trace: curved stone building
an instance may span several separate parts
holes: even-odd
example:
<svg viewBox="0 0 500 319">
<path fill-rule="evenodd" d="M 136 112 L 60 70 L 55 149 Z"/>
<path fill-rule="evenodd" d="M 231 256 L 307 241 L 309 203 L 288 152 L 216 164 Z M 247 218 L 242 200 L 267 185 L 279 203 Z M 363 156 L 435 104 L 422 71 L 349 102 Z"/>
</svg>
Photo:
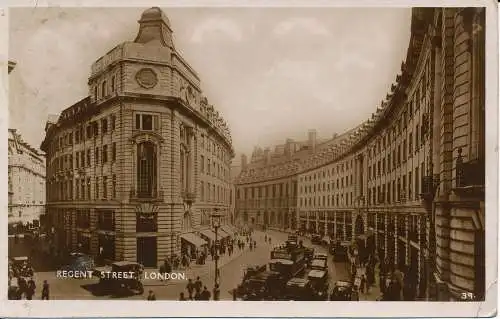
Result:
<svg viewBox="0 0 500 319">
<path fill-rule="evenodd" d="M 256 210 L 255 205 L 263 205 L 257 189 L 267 184 L 283 183 L 288 179 L 297 182 L 297 193 L 291 198 L 295 200 L 297 216 L 288 215 L 289 220 L 281 223 L 307 232 L 323 234 L 342 240 L 363 239 L 365 247 L 382 260 L 404 269 L 413 283 L 414 299 L 458 300 L 466 292 L 471 292 L 480 300 L 484 298 L 485 262 L 484 244 L 485 108 L 484 38 L 485 8 L 413 8 L 412 13 L 411 36 L 406 59 L 401 64 L 401 70 L 387 95 L 368 121 L 347 133 L 328 142 L 328 146 L 298 152 L 297 159 L 287 161 L 290 168 L 286 170 L 272 161 L 251 163 L 245 167 L 237 184 L 237 214 L 243 214 L 243 221 L 248 221 L 247 215 L 266 211 L 263 206 Z M 274 170 L 280 173 L 277 177 L 266 172 Z M 295 208 L 290 205 L 285 208 L 292 212 Z"/>
<path fill-rule="evenodd" d="M 179 253 L 181 249 L 193 249 L 214 239 L 210 228 L 210 215 L 216 210 L 227 216 L 221 223 L 229 223 L 230 203 L 230 163 L 234 153 L 229 128 L 220 115 L 201 93 L 199 76 L 178 53 L 172 40 L 172 30 L 169 20 L 158 7 L 145 10 L 139 21 L 139 31 L 134 41 L 120 44 L 93 63 L 88 83 L 90 95 L 64 110 L 56 121 L 48 122 L 42 148 L 47 154 L 47 172 L 48 214 L 51 222 L 54 247 L 61 251 L 79 249 L 110 260 L 126 260 L 142 262 L 146 267 L 154 267 L 167 256 Z"/>
</svg>

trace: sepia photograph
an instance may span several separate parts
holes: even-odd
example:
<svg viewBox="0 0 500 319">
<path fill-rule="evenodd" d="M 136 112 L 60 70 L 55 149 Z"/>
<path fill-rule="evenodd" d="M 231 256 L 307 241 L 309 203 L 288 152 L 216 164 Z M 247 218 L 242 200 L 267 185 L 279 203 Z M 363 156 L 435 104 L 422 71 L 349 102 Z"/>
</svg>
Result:
<svg viewBox="0 0 500 319">
<path fill-rule="evenodd" d="M 130 300 L 175 302 L 177 307 L 194 308 L 179 301 L 227 301 L 233 304 L 249 301 L 273 301 L 275 305 L 298 307 L 305 301 L 322 301 L 333 316 L 339 305 L 355 302 L 372 305 L 410 302 L 411 307 L 470 303 L 476 309 L 488 299 L 496 309 L 497 247 L 497 155 L 498 103 L 487 89 L 487 30 L 498 26 L 486 23 L 492 4 L 485 1 L 473 7 L 389 6 L 262 6 L 175 6 L 119 7 L 37 6 L 8 8 L 7 78 L 8 126 L 8 216 L 5 220 L 3 270 L 5 298 L 11 305 L 29 300 L 42 307 L 52 301 L 103 301 L 130 306 Z M 250 303 L 245 309 L 258 308 L 258 303 Z"/>
</svg>

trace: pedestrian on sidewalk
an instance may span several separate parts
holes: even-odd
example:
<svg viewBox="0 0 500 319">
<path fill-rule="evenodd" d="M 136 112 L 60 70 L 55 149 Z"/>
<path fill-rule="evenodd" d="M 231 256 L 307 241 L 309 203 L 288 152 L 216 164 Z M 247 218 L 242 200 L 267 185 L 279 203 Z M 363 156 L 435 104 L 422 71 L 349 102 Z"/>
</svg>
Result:
<svg viewBox="0 0 500 319">
<path fill-rule="evenodd" d="M 201 297 L 201 293 L 202 292 L 196 291 L 194 296 L 194 300 L 202 300 Z"/>
<path fill-rule="evenodd" d="M 216 301 L 220 300 L 220 291 L 219 286 L 220 285 L 216 284 L 213 290 L 213 300 Z"/>
<path fill-rule="evenodd" d="M 201 281 L 199 275 L 196 279 L 195 283 L 194 284 L 195 291 L 199 293 L 201 292 L 201 289 L 203 285 Z"/>
<path fill-rule="evenodd" d="M 26 293 L 25 292 L 27 301 L 28 300 L 32 300 L 33 296 L 35 293 L 36 286 L 34 281 L 33 278 L 30 278 L 27 284 Z"/>
<path fill-rule="evenodd" d="M 207 301 L 210 300 L 211 296 L 211 294 L 208 290 L 206 286 L 204 286 L 203 291 L 201 293 L 201 300 Z"/>
<path fill-rule="evenodd" d="M 179 301 L 186 301 L 186 300 L 185 296 L 183 292 L 180 293 Z M 191 295 L 190 298 L 192 298 Z"/>
<path fill-rule="evenodd" d="M 155 301 L 156 299 L 156 297 L 153 291 L 151 290 L 149 290 L 149 293 L 147 299 L 149 301 Z"/>
<path fill-rule="evenodd" d="M 366 282 L 366 278 L 364 274 L 362 274 L 361 279 L 360 286 L 360 290 L 363 295 L 365 292 Z"/>
<path fill-rule="evenodd" d="M 192 298 L 194 290 L 195 290 L 195 285 L 192 281 L 192 279 L 188 279 L 188 283 L 186 287 L 187 291 L 188 291 L 188 295 L 190 299 Z"/>
<path fill-rule="evenodd" d="M 49 285 L 46 280 L 43 281 L 42 294 L 41 299 L 44 300 L 49 300 Z"/>
</svg>

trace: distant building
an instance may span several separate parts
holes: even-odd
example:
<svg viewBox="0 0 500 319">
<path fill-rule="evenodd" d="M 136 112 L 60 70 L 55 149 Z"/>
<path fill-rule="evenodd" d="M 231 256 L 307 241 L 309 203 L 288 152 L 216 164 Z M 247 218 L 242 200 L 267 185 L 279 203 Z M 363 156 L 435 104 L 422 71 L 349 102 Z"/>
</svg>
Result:
<svg viewBox="0 0 500 319">
<path fill-rule="evenodd" d="M 56 121 L 48 122 L 42 148 L 47 154 L 47 168 L 48 214 L 56 234 L 58 250 L 75 250 L 80 242 L 84 251 L 111 260 L 137 261 L 148 267 L 155 267 L 168 256 L 197 248 L 204 243 L 213 244 L 214 238 L 211 216 L 216 210 L 223 215 L 219 232 L 219 239 L 228 235 L 225 231 L 231 221 L 230 198 L 230 163 L 234 155 L 229 127 L 219 113 L 202 94 L 199 76 L 182 57 L 174 46 L 170 22 L 160 8 L 151 8 L 143 12 L 139 22 L 139 29 L 136 40 L 120 44 L 93 63 L 89 80 L 89 96 L 64 110 Z"/>
<path fill-rule="evenodd" d="M 37 223 L 44 214 L 45 208 L 45 159 L 43 154 L 22 140 L 21 135 L 14 129 L 8 129 L 8 223 L 13 224 L 20 223 L 24 224 L 31 223 Z"/>
</svg>

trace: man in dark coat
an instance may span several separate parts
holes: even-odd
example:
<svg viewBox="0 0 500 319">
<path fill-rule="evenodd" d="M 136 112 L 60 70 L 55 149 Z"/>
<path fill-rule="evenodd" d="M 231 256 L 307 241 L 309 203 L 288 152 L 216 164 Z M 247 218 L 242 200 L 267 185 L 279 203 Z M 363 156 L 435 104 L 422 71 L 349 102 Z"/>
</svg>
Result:
<svg viewBox="0 0 500 319">
<path fill-rule="evenodd" d="M 43 281 L 42 294 L 41 299 L 44 300 L 49 300 L 49 285 L 46 280 Z"/>
<path fill-rule="evenodd" d="M 208 300 L 206 301 L 210 300 L 211 296 L 211 295 L 206 286 L 204 286 L 203 291 L 201 293 L 201 300 Z"/>
</svg>

